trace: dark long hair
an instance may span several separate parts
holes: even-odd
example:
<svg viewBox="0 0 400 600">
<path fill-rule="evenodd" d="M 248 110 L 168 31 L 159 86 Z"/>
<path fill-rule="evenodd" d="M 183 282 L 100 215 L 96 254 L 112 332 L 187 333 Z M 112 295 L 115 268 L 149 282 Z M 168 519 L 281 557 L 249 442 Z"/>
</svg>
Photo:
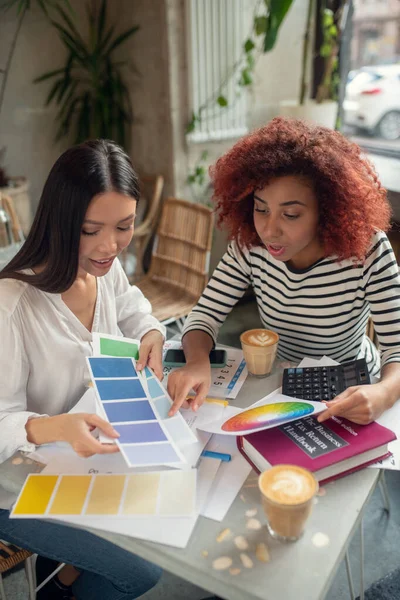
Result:
<svg viewBox="0 0 400 600">
<path fill-rule="evenodd" d="M 45 292 L 61 293 L 70 288 L 77 276 L 80 239 L 82 226 L 88 206 L 95 196 L 106 192 L 113 191 L 129 196 L 136 200 L 139 200 L 139 181 L 129 158 L 122 148 L 112 141 L 99 139 L 85 142 L 69 149 L 61 155 L 52 168 L 45 184 L 30 232 L 21 249 L 0 273 L 0 279 L 11 278 L 26 282 Z M 44 268 L 40 273 L 32 275 L 20 273 L 23 269 L 33 268 L 43 264 Z"/>
</svg>

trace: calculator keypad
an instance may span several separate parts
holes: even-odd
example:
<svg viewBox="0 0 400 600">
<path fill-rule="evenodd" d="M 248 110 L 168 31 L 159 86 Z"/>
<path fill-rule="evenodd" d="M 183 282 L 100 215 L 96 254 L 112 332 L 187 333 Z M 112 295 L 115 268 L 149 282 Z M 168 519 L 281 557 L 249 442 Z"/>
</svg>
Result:
<svg viewBox="0 0 400 600">
<path fill-rule="evenodd" d="M 364 375 L 369 373 L 364 359 L 358 359 L 358 360 L 340 365 L 327 367 L 301 367 L 284 369 L 282 389 L 285 395 L 313 401 L 318 401 L 331 400 L 351 385 L 369 383 L 369 378 Z"/>
</svg>

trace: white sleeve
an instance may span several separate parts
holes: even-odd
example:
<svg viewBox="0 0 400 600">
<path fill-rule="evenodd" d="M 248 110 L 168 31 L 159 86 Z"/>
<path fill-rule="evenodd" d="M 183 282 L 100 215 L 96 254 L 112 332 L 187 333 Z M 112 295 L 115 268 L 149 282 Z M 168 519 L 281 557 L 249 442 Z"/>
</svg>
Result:
<svg viewBox="0 0 400 600">
<path fill-rule="evenodd" d="M 26 392 L 29 373 L 28 363 L 24 355 L 22 339 L 12 317 L 0 310 L 0 375 L 1 379 L 0 390 L 0 464 L 19 450 L 26 451 L 34 451 L 35 445 L 27 441 L 27 433 L 25 427 L 27 421 L 32 417 L 42 416 L 27 410 L 27 403 Z"/>
<path fill-rule="evenodd" d="M 131 286 L 125 273 L 119 261 L 115 260 L 114 286 L 118 326 L 126 337 L 136 338 L 140 340 L 149 330 L 157 330 L 166 338 L 166 328 L 151 314 L 152 308 L 150 303 L 137 286 Z"/>
</svg>

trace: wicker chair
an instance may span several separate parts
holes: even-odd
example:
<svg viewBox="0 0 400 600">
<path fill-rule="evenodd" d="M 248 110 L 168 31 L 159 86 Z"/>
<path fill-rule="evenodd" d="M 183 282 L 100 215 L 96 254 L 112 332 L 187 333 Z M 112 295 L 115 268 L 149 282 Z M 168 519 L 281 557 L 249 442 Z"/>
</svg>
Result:
<svg viewBox="0 0 400 600">
<path fill-rule="evenodd" d="M 36 595 L 34 587 L 34 583 L 31 559 L 32 553 L 26 550 L 0 540 L 0 600 L 6 600 L 5 590 L 4 589 L 2 575 L 16 566 L 23 562 L 25 563 L 25 567 L 29 588 L 29 600 L 35 600 Z"/>
<path fill-rule="evenodd" d="M 152 253 L 150 268 L 148 274 L 136 284 L 151 303 L 153 308 L 153 315 L 166 325 L 175 322 L 181 331 L 184 318 L 196 304 L 207 282 L 214 221 L 214 214 L 210 208 L 183 200 L 169 198 L 165 202 Z"/>
<path fill-rule="evenodd" d="M 135 269 L 133 275 L 129 275 L 130 282 L 132 283 L 144 276 L 143 262 L 145 253 L 150 240 L 154 234 L 157 226 L 160 210 L 160 206 L 164 184 L 164 178 L 160 175 L 150 176 L 145 175 L 141 177 L 141 186 L 142 198 L 138 205 L 138 217 L 140 217 L 141 208 L 145 203 L 145 213 L 135 229 L 131 243 L 129 247 L 125 249 L 121 258 L 121 262 L 125 270 L 129 272 L 127 261 L 132 251 L 135 261 Z"/>
</svg>

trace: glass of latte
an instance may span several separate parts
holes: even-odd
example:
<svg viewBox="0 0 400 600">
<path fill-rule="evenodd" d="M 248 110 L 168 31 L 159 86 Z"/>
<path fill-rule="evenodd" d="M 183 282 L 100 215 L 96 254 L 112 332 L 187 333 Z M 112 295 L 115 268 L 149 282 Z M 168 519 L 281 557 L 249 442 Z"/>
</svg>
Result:
<svg viewBox="0 0 400 600">
<path fill-rule="evenodd" d="M 318 490 L 318 483 L 313 474 L 304 468 L 291 465 L 276 465 L 259 475 L 259 488 L 261 492 L 263 506 L 267 521 L 268 531 L 273 538 L 286 542 L 290 542 L 298 540 L 304 532 L 305 525 L 313 507 L 313 499 Z"/>
<path fill-rule="evenodd" d="M 279 337 L 275 332 L 265 329 L 254 329 L 246 331 L 241 334 L 240 339 L 244 356 L 249 373 L 257 377 L 264 377 L 270 374 L 276 355 Z"/>
</svg>

